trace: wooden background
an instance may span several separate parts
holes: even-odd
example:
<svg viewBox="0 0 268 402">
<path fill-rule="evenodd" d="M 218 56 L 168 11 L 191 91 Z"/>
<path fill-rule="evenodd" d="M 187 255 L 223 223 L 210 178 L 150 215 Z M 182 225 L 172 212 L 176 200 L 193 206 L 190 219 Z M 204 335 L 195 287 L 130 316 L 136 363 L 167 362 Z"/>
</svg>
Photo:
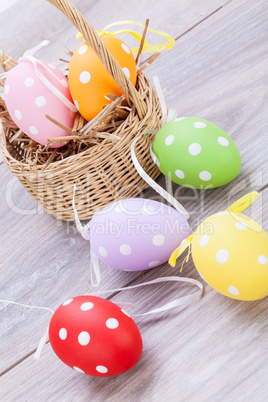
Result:
<svg viewBox="0 0 268 402">
<path fill-rule="evenodd" d="M 268 298 L 253 302 L 242 302 L 223 297 L 204 283 L 204 295 L 200 302 L 155 317 L 135 319 L 144 340 L 144 350 L 141 360 L 131 371 L 114 378 L 94 378 L 79 374 L 64 365 L 54 354 L 48 342 L 38 363 L 33 358 L 33 353 L 49 322 L 50 314 L 43 311 L 22 308 L 5 303 L 0 303 L 0 400 L 5 401 L 239 401 L 268 401 L 268 395 Z M 166 99 L 168 106 L 176 109 L 181 116 L 194 116 L 210 120 L 225 130 L 235 142 L 241 154 L 242 168 L 238 177 L 230 184 L 214 190 L 200 191 L 173 187 L 176 196 L 191 214 L 190 224 L 192 231 L 207 216 L 226 207 L 232 202 L 249 191 L 263 188 L 268 182 L 267 154 L 267 3 L 263 0 L 206 0 L 130 1 L 120 0 L 72 0 L 97 30 L 116 20 L 130 19 L 143 22 L 150 17 L 150 27 L 168 32 L 177 39 L 174 49 L 161 55 L 146 71 L 150 79 L 157 74 L 163 88 L 167 88 Z M 89 282 L 89 244 L 80 237 L 72 223 L 58 221 L 43 211 L 5 167 L 1 158 L 0 165 L 0 245 L 1 249 L 0 298 L 55 309 L 66 299 L 93 290 Z M 39 52 L 38 57 L 54 61 L 63 56 L 65 45 L 74 50 L 77 44 L 76 32 L 67 19 L 44 0 L 21 0 L 8 3 L 0 0 L 0 48 L 5 47 L 8 54 L 17 59 L 27 50 L 47 38 L 52 44 Z M 191 287 L 166 284 L 119 293 L 109 298 L 116 302 L 134 302 L 133 314 L 194 291 Z M 102 265 L 102 281 L 100 290 L 139 283 L 162 276 L 179 275 L 179 263 L 174 270 L 167 263 L 160 267 L 140 273 L 121 272 Z M 267 230 L 268 222 L 268 189 L 257 200 L 246 212 Z M 191 261 L 184 268 L 183 275 L 201 280 Z M 159 199 L 149 188 L 143 196 Z M 158 182 L 164 186 L 165 180 L 161 176 Z"/>
</svg>

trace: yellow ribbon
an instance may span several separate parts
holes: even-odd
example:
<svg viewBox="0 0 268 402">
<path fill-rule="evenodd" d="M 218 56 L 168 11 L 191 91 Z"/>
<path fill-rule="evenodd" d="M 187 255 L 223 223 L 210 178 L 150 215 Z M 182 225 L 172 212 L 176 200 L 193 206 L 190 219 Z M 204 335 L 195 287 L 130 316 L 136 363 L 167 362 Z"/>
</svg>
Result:
<svg viewBox="0 0 268 402">
<path fill-rule="evenodd" d="M 192 242 L 193 236 L 193 234 L 192 233 L 189 237 L 183 240 L 178 248 L 174 250 L 170 257 L 169 262 L 169 264 L 173 267 L 175 267 L 177 258 L 189 247 L 187 258 L 187 263 L 189 258 L 190 252 L 190 247 Z"/>
<path fill-rule="evenodd" d="M 128 33 L 132 35 L 136 39 L 138 43 L 141 43 L 142 35 L 134 30 L 128 29 L 123 29 L 111 32 L 106 31 L 109 28 L 118 25 L 126 24 L 137 25 L 144 28 L 144 25 L 135 21 L 129 20 L 124 21 L 119 21 L 112 23 L 108 25 L 100 31 L 96 31 L 100 37 L 103 34 L 115 36 L 124 33 Z M 163 48 L 167 50 L 172 49 L 175 43 L 175 39 L 167 33 L 149 28 L 148 27 L 148 31 L 154 33 L 163 37 L 168 43 L 162 44 L 153 45 L 149 45 L 147 39 L 145 39 L 143 47 L 142 53 L 156 52 Z M 139 47 L 132 47 L 131 50 L 133 54 L 138 53 Z M 80 32 L 75 37 L 82 40 L 83 36 Z"/>
<path fill-rule="evenodd" d="M 226 209 L 226 211 L 230 212 L 234 212 L 238 213 L 242 211 L 252 204 L 256 199 L 257 197 L 258 199 L 259 193 L 256 191 L 254 191 L 247 194 L 239 199 Z"/>
<path fill-rule="evenodd" d="M 226 209 L 227 212 L 233 212 L 238 213 L 242 211 L 252 204 L 260 194 L 256 191 L 254 191 L 247 194 L 239 199 Z M 193 238 L 194 234 L 191 234 L 188 238 L 183 240 L 179 247 L 174 250 L 169 259 L 169 264 L 173 267 L 175 267 L 177 258 L 188 248 L 189 248 L 187 257 L 186 258 L 186 262 L 188 262 L 189 257 L 191 250 L 191 245 Z M 185 259 L 184 260 L 181 269 L 182 269 Z"/>
</svg>

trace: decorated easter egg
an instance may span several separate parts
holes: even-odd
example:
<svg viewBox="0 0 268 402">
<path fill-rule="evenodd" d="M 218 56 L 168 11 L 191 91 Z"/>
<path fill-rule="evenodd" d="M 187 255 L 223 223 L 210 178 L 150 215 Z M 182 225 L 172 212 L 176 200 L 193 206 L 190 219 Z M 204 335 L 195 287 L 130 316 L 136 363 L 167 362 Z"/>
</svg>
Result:
<svg viewBox="0 0 268 402">
<path fill-rule="evenodd" d="M 131 369 L 140 359 L 142 352 L 142 339 L 138 328 L 132 318 L 117 305 L 105 299 L 93 296 L 86 295 L 72 298 L 64 302 L 56 311 L 53 315 L 49 327 L 49 339 L 52 347 L 57 356 L 66 364 L 78 372 L 93 376 L 106 377 L 119 375 Z"/>
<path fill-rule="evenodd" d="M 11 117 L 18 127 L 33 140 L 43 145 L 47 145 L 50 138 L 60 137 L 69 135 L 70 134 L 50 121 L 45 117 L 46 113 L 72 129 L 75 115 L 75 106 L 73 105 L 74 110 L 72 112 L 41 80 L 37 74 L 41 74 L 50 84 L 72 104 L 72 100 L 68 86 L 68 82 L 63 73 L 52 65 L 44 61 L 38 62 L 36 67 L 29 61 L 22 61 L 8 72 L 4 89 L 6 106 Z M 56 148 L 61 146 L 67 143 L 67 141 L 55 143 L 49 146 Z"/>
<path fill-rule="evenodd" d="M 167 261 L 174 248 L 185 238 L 189 235 L 189 226 L 186 218 L 173 208 L 157 201 L 146 199 L 140 199 L 136 198 L 113 202 L 94 215 L 92 220 L 90 229 L 91 235 L 91 247 L 100 260 L 112 267 L 120 270 L 131 271 L 136 271 L 143 270 L 158 266 Z"/>
<path fill-rule="evenodd" d="M 110 93 L 120 97 L 123 94 L 114 80 L 105 68 L 96 54 L 90 46 L 84 40 L 76 50 L 71 60 L 69 68 L 69 84 L 72 97 L 77 108 L 82 116 L 87 120 L 91 120 L 101 111 L 103 106 L 111 103 L 104 97 Z M 108 49 L 118 62 L 126 76 L 128 77 L 134 86 L 136 83 L 136 66 L 133 54 L 127 45 L 118 38 L 111 35 L 102 35 L 101 39 Z"/>
<path fill-rule="evenodd" d="M 268 236 L 264 230 L 252 219 L 240 213 L 223 211 L 208 217 L 200 224 L 193 236 L 192 245 L 192 254 L 194 263 L 199 273 L 206 282 L 213 288 L 219 292 L 229 297 L 241 300 L 255 300 L 263 298 L 268 295 Z"/>
<path fill-rule="evenodd" d="M 240 155 L 236 146 L 229 136 L 220 128 L 211 122 L 199 118 L 189 117 L 175 119 L 167 123 L 160 129 L 155 138 L 152 149 L 152 155 L 162 173 L 174 182 L 183 186 L 203 189 L 219 187 L 233 180 L 239 173 L 241 166 L 241 160 Z"/>
</svg>

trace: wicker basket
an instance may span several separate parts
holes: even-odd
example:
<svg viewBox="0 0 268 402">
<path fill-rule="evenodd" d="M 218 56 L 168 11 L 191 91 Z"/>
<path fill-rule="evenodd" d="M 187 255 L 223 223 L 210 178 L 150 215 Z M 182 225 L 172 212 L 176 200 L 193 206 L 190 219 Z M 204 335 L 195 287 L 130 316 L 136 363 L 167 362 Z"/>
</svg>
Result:
<svg viewBox="0 0 268 402">
<path fill-rule="evenodd" d="M 160 129 L 162 117 L 160 103 L 156 92 L 143 72 L 137 75 L 137 90 L 126 77 L 116 60 L 109 52 L 92 27 L 68 0 L 47 0 L 65 14 L 80 32 L 95 51 L 107 70 L 115 80 L 125 95 L 129 105 L 134 105 L 126 119 L 114 132 L 121 139 L 113 142 L 104 140 L 100 143 L 81 152 L 59 161 L 50 163 L 46 169 L 41 165 L 35 166 L 21 162 L 24 150 L 22 148 L 23 142 L 9 142 L 12 132 L 11 127 L 3 127 L 0 138 L 0 149 L 5 163 L 8 168 L 18 179 L 27 190 L 47 212 L 57 218 L 69 221 L 75 219 L 72 207 L 73 185 L 77 185 L 76 204 L 80 219 L 90 219 L 97 208 L 102 208 L 107 204 L 115 200 L 137 196 L 147 185 L 138 174 L 131 160 L 130 147 L 133 139 L 147 129 Z M 149 148 L 152 140 L 152 136 L 143 136 L 136 147 L 136 155 L 141 165 L 154 180 L 161 173 L 151 159 Z"/>
</svg>

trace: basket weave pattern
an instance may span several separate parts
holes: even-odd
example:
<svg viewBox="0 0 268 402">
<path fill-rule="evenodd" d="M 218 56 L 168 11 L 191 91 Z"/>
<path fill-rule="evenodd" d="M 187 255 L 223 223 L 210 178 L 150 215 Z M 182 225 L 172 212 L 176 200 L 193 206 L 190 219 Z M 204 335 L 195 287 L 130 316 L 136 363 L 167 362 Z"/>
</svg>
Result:
<svg viewBox="0 0 268 402">
<path fill-rule="evenodd" d="M 77 186 L 76 199 L 76 204 L 80 219 L 90 219 L 97 208 L 102 208 L 109 203 L 119 199 L 134 197 L 147 187 L 146 183 L 141 179 L 134 166 L 131 159 L 130 148 L 132 140 L 147 129 L 160 129 L 162 116 L 160 103 L 156 92 L 143 72 L 138 75 L 137 82 L 138 91 L 125 76 L 117 62 L 109 52 L 91 26 L 79 12 L 66 0 L 48 0 L 63 12 L 74 24 L 83 35 L 86 41 L 96 50 L 99 57 L 109 72 L 123 91 L 132 108 L 126 119 L 114 132 L 120 139 L 112 142 L 105 139 L 100 143 L 77 154 L 56 162 L 52 162 L 45 168 L 41 165 L 29 165 L 21 161 L 24 150 L 20 141 L 10 143 L 9 140 L 12 134 L 12 128 L 4 127 L 0 137 L 0 149 L 5 163 L 8 168 L 46 211 L 57 218 L 69 221 L 75 219 L 72 207 L 73 189 L 74 182 Z M 142 166 L 151 177 L 155 179 L 161 173 L 152 161 L 149 150 L 152 139 L 152 135 L 144 136 L 136 146 L 135 150 L 137 158 Z"/>
</svg>

